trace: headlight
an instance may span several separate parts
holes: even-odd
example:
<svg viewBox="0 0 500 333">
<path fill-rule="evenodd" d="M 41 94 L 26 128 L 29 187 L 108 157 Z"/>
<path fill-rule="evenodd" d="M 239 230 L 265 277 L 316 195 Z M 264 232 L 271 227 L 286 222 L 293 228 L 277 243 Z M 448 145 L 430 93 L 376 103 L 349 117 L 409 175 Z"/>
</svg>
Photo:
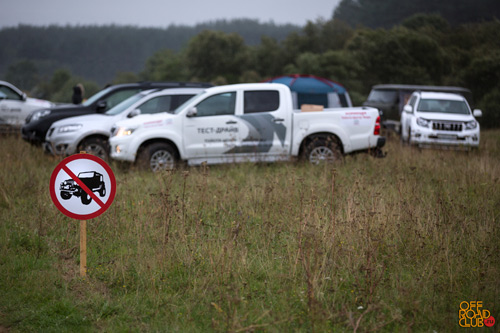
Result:
<svg viewBox="0 0 500 333">
<path fill-rule="evenodd" d="M 52 112 L 49 110 L 40 110 L 35 112 L 34 112 L 32 116 L 31 117 L 30 121 L 36 121 L 50 114 Z"/>
<path fill-rule="evenodd" d="M 416 121 L 419 126 L 424 127 L 429 127 L 430 123 L 430 120 L 429 120 L 422 118 L 417 118 L 417 120 Z"/>
<path fill-rule="evenodd" d="M 58 132 L 61 133 L 73 132 L 78 130 L 83 126 L 80 124 L 73 124 L 69 125 L 63 126 L 58 129 Z"/>
<path fill-rule="evenodd" d="M 474 120 L 470 121 L 465 123 L 465 128 L 469 130 L 475 129 L 477 126 L 477 122 Z"/>
<path fill-rule="evenodd" d="M 131 135 L 134 131 L 135 129 L 133 128 L 119 127 L 117 130 L 115 135 L 113 136 L 118 136 L 118 137 L 122 136 L 126 136 Z"/>
</svg>

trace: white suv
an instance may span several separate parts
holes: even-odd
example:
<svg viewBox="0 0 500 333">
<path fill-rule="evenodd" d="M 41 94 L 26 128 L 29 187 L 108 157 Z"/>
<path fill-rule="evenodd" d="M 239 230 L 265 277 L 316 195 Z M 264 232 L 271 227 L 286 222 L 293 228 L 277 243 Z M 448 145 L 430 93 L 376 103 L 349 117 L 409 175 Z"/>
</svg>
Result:
<svg viewBox="0 0 500 333">
<path fill-rule="evenodd" d="M 459 148 L 479 147 L 480 138 L 480 127 L 475 118 L 482 116 L 482 111 L 477 109 L 472 112 L 466 99 L 462 95 L 448 93 L 428 92 L 414 92 L 405 106 L 401 115 L 401 138 L 403 142 L 422 147 L 438 145 Z"/>
</svg>

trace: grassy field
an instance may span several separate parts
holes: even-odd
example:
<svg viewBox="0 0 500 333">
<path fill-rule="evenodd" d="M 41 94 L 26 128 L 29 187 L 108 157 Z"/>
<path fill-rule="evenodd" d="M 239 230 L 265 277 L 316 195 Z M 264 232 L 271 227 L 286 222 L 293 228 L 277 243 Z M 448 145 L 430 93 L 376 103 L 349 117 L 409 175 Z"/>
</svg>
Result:
<svg viewBox="0 0 500 333">
<path fill-rule="evenodd" d="M 61 159 L 46 155 L 15 136 L 0 137 L 0 331 L 169 331 L 205 332 L 210 331 L 322 332 L 327 331 L 459 331 L 458 312 L 461 301 L 481 301 L 497 320 L 492 330 L 498 330 L 500 317 L 500 131 L 483 131 L 480 150 L 471 152 L 420 150 L 401 146 L 396 136 L 388 139 L 386 159 L 375 159 L 365 154 L 346 157 L 344 163 L 333 166 L 312 166 L 305 163 L 251 164 L 211 166 L 154 174 L 111 163 L 118 183 L 115 201 L 106 213 L 88 222 L 88 277 L 79 277 L 79 222 L 61 215 L 50 199 L 49 182 L 52 171 Z"/>
</svg>

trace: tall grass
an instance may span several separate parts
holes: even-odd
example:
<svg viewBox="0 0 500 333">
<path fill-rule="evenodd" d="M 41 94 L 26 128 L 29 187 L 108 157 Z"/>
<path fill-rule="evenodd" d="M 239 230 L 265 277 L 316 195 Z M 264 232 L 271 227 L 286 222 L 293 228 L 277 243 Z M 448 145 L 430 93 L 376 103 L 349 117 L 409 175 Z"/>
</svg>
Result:
<svg viewBox="0 0 500 333">
<path fill-rule="evenodd" d="M 364 154 L 346 157 L 344 163 L 332 166 L 312 166 L 305 163 L 250 164 L 205 166 L 155 174 L 112 163 L 118 183 L 116 200 L 106 213 L 88 223 L 88 277 L 80 278 L 78 273 L 78 222 L 62 215 L 51 202 L 48 186 L 51 172 L 61 159 L 46 155 L 15 137 L 2 137 L 0 148 L 0 314 L 0 329 L 19 331 L 228 331 L 232 332 L 253 331 L 449 331 L 458 330 L 458 308 L 461 301 L 480 300 L 495 318 L 499 315 L 500 190 L 500 131 L 483 132 L 480 150 L 471 152 L 420 150 L 401 146 L 396 138 L 390 138 L 385 159 L 376 159 Z"/>
</svg>

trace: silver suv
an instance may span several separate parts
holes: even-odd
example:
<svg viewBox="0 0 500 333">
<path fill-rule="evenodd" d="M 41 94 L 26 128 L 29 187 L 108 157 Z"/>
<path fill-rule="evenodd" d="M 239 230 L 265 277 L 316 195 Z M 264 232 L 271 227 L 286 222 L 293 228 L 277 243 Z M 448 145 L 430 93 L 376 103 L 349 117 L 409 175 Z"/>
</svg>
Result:
<svg viewBox="0 0 500 333">
<path fill-rule="evenodd" d="M 108 158 L 109 151 L 108 138 L 110 137 L 113 124 L 120 120 L 133 117 L 138 115 L 153 114 L 163 112 L 171 112 L 186 101 L 203 90 L 202 88 L 172 88 L 161 90 L 150 90 L 139 93 L 127 99 L 114 107 L 103 114 L 94 114 L 68 118 L 54 122 L 48 131 L 44 145 L 45 150 L 56 155 L 70 155 L 82 151 L 92 154 L 104 159 Z"/>
</svg>

